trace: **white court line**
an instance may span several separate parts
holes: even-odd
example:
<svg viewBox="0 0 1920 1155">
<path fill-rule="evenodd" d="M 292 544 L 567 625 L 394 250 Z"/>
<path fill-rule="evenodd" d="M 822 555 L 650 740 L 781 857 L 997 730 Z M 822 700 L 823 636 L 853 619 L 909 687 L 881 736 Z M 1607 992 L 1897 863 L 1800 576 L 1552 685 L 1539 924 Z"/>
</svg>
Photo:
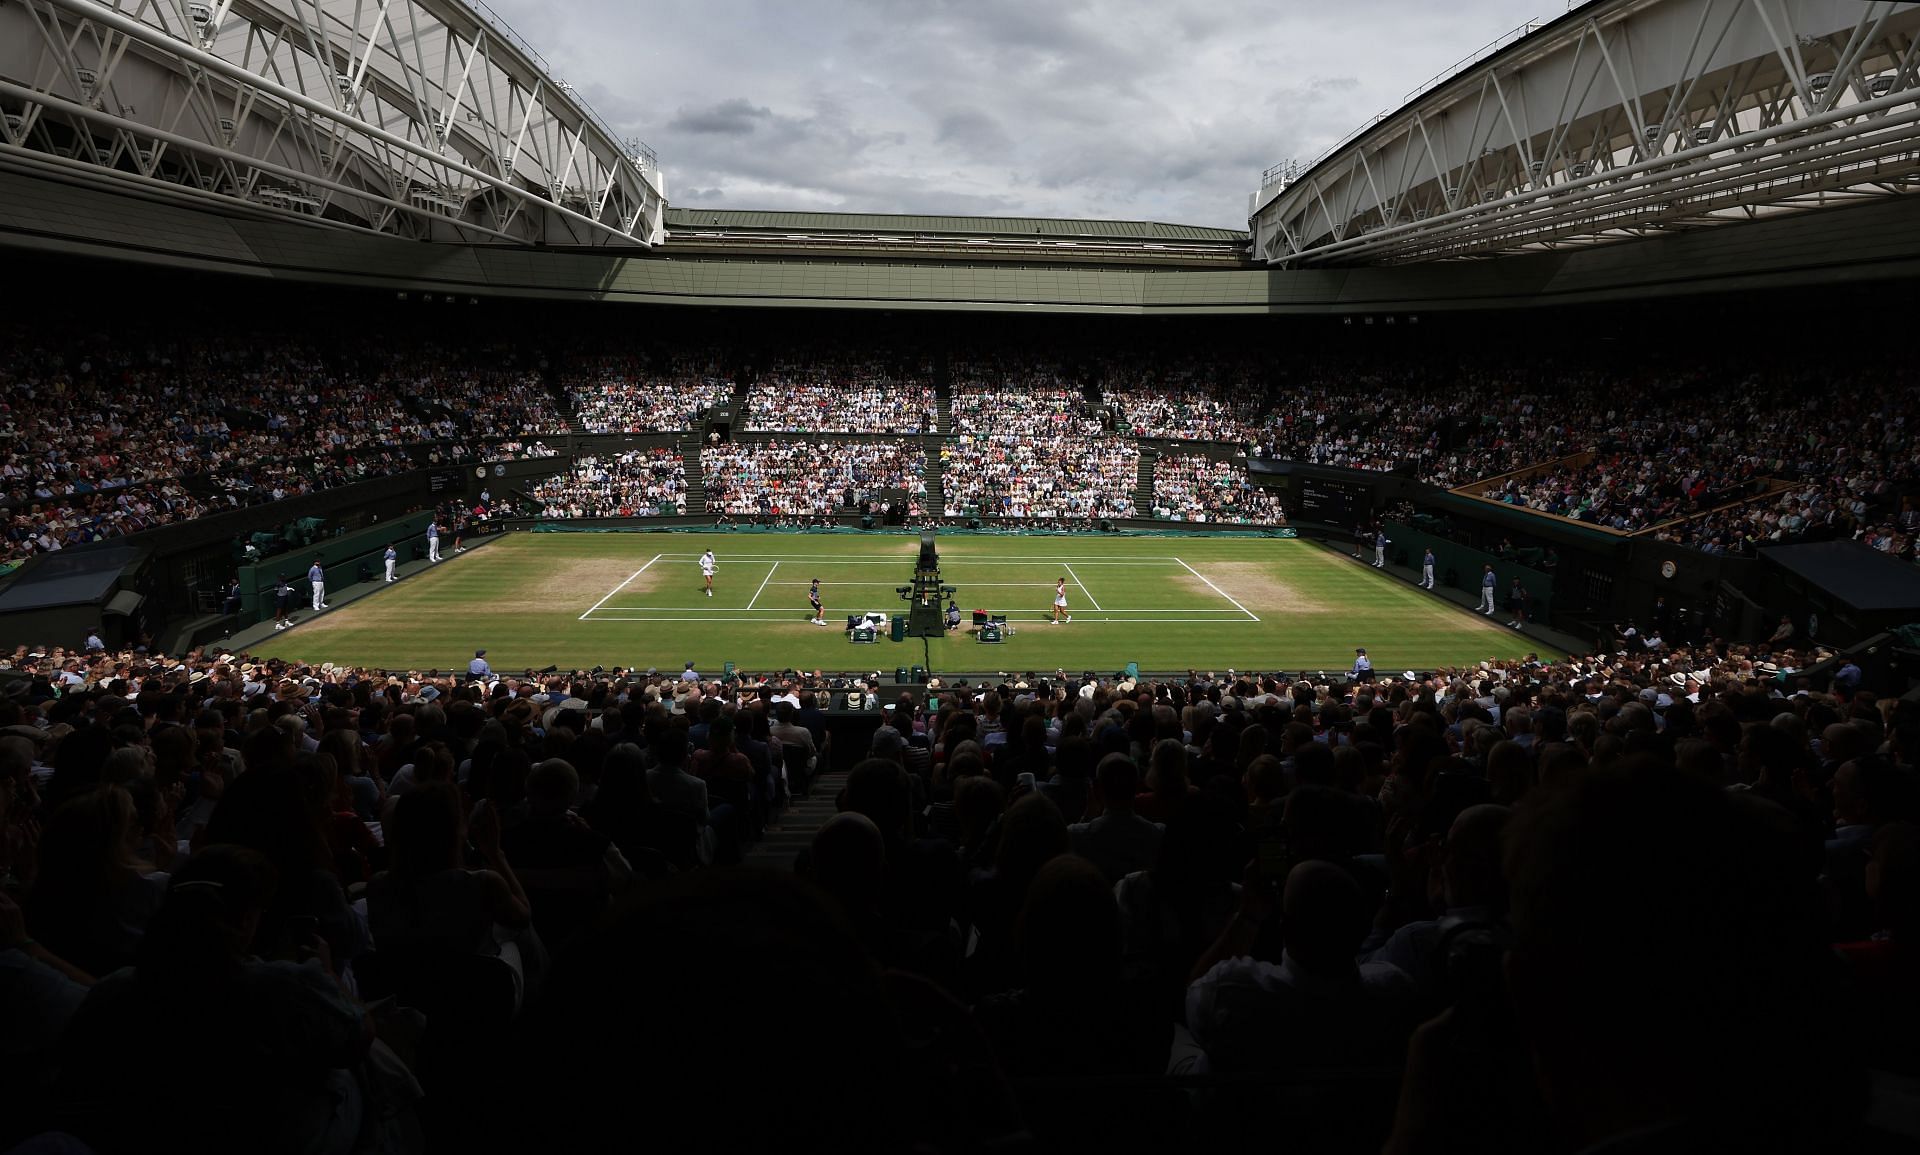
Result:
<svg viewBox="0 0 1920 1155">
<path fill-rule="evenodd" d="M 726 615 L 754 614 L 758 615 L 799 613 L 806 612 L 801 608 L 775 607 L 742 608 L 703 606 L 670 607 L 650 606 L 605 606 L 596 620 L 615 620 L 603 617 L 608 613 L 632 613 L 718 611 Z M 1177 608 L 1102 608 L 1099 612 L 1106 614 L 1132 614 L 1145 615 L 1201 613 L 1223 615 L 1219 620 L 1236 621 L 1246 611 L 1217 607 L 1181 607 Z M 726 617 L 718 617 L 714 620 L 731 620 Z"/>
<path fill-rule="evenodd" d="M 709 623 L 736 622 L 743 620 L 736 617 L 703 616 L 645 617 L 614 617 L 603 615 L 591 619 L 596 622 L 705 622 Z M 1197 619 L 1155 619 L 1151 624 L 1219 624 L 1223 622 L 1236 622 L 1241 619 L 1216 617 Z M 1124 618 L 1093 618 L 1076 616 L 1073 624 L 1141 624 L 1140 619 Z M 1048 622 L 1046 618 L 1011 619 L 1012 624 L 1021 628 L 1035 628 Z M 801 611 L 786 611 L 796 613 L 795 624 L 809 620 L 799 615 Z"/>
<path fill-rule="evenodd" d="M 768 573 L 746 608 L 752 610 L 758 598 L 770 581 L 780 562 L 776 560 L 770 568 Z"/>
<path fill-rule="evenodd" d="M 1259 618 L 1209 580 L 1192 567 L 1179 558 L 1173 559 L 1222 597 L 1232 604 L 1250 619 L 1257 622 Z"/>
<path fill-rule="evenodd" d="M 1052 586 L 1052 581 L 966 581 L 965 585 L 978 589 L 1047 589 Z M 906 581 L 822 581 L 821 585 L 834 585 L 843 589 L 850 586 L 865 589 L 870 585 L 876 589 L 896 589 L 902 585 L 906 585 Z M 776 581 L 775 585 L 813 585 L 808 581 Z"/>
<path fill-rule="evenodd" d="M 656 554 L 652 559 L 611 590 L 577 619 L 584 621 L 617 593 L 624 588 L 664 556 L 664 554 Z"/>
<path fill-rule="evenodd" d="M 1147 558 L 1137 559 L 1077 556 L 1070 557 L 950 554 L 943 557 L 943 566 L 976 563 L 1001 564 L 1051 564 L 1068 561 L 1091 565 L 1144 566 L 1166 566 L 1173 563 L 1168 558 Z M 881 555 L 877 554 L 837 555 L 797 553 L 789 554 L 740 554 L 728 553 L 728 560 L 779 560 L 788 562 L 811 561 L 836 561 L 864 564 L 911 565 L 912 554 Z M 670 559 L 692 559 L 703 555 L 691 553 L 667 553 L 660 556 Z"/>
<path fill-rule="evenodd" d="M 1101 607 L 1082 581 L 1078 578 L 1071 565 L 1063 563 L 1063 567 L 1069 575 L 1080 588 L 1094 610 L 1099 611 Z"/>
</svg>

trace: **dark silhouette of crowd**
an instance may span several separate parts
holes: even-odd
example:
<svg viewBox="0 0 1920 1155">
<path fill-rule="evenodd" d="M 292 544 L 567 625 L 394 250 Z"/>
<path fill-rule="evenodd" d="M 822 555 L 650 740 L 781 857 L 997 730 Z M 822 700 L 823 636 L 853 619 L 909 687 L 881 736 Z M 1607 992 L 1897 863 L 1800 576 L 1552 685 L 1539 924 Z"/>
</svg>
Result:
<svg viewBox="0 0 1920 1155">
<path fill-rule="evenodd" d="M 788 672 L 717 682 L 695 671 L 403 677 L 232 656 L 16 652 L 0 714 L 1 1149 L 40 1152 L 597 1148 L 610 1136 L 718 1150 L 1160 1150 L 1264 1144 L 1309 1151 L 1896 1151 L 1912 1140 L 1896 1108 L 1919 1073 L 1920 710 L 1852 674 L 1812 676 L 1792 652 L 1750 650 L 1506 663 L 1365 682 L 1233 672 L 1162 679 L 1028 674 L 908 692 Z M 785 871 L 735 866 L 775 834 L 794 799 L 830 791 L 834 812 Z M 880 726 L 847 751 L 823 708 L 847 694 Z"/>
</svg>

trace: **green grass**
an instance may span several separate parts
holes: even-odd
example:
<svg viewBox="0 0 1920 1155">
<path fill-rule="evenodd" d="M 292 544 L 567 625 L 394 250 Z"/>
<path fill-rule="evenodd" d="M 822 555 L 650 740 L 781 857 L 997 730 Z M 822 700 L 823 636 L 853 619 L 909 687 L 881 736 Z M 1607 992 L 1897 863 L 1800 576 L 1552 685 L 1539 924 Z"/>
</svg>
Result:
<svg viewBox="0 0 1920 1155">
<path fill-rule="evenodd" d="M 907 536 L 739 534 L 520 534 L 456 558 L 260 644 L 261 655 L 389 668 L 460 668 L 483 646 L 496 669 L 679 666 L 689 659 L 713 673 L 728 659 L 745 669 L 885 669 L 923 662 L 921 641 L 853 646 L 842 631 L 847 612 L 905 612 L 895 588 L 909 581 L 918 540 Z M 1535 642 L 1307 542 L 1282 539 L 954 536 L 939 540 L 943 575 L 967 613 L 978 607 L 1007 615 L 1017 632 L 1003 645 L 982 645 L 963 635 L 930 641 L 930 666 L 937 671 L 1114 670 L 1133 660 L 1146 670 L 1347 668 L 1356 646 L 1366 646 L 1380 670 L 1459 665 L 1541 649 Z M 1072 624 L 1048 625 L 1054 580 L 1067 576 Z M 807 582 L 821 578 L 830 629 L 808 624 Z M 705 597 L 696 558 L 709 545 L 719 561 L 713 598 Z"/>
</svg>

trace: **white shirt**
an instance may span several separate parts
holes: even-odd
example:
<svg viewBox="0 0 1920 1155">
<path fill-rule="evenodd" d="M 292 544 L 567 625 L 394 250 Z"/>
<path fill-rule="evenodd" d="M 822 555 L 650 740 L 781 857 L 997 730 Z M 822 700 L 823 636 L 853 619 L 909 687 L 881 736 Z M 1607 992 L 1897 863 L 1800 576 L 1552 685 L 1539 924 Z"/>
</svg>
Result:
<svg viewBox="0 0 1920 1155">
<path fill-rule="evenodd" d="M 716 563 L 714 557 L 710 553 L 703 556 L 700 560 L 700 565 L 703 575 L 710 576 L 714 573 Z"/>
</svg>

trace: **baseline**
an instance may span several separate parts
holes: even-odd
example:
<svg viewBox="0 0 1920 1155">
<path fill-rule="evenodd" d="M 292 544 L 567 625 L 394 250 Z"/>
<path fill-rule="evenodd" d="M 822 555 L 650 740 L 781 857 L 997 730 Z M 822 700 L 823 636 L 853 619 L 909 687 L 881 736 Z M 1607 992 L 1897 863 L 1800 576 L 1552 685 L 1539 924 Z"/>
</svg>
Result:
<svg viewBox="0 0 1920 1155">
<path fill-rule="evenodd" d="M 584 621 L 592 614 L 664 556 L 666 554 L 657 554 L 645 564 L 611 590 L 580 616 L 578 620 Z"/>
<path fill-rule="evenodd" d="M 1259 618 L 1207 578 L 1192 567 L 1176 556 L 1174 560 L 1196 577 L 1252 620 L 1258 622 Z"/>
</svg>

